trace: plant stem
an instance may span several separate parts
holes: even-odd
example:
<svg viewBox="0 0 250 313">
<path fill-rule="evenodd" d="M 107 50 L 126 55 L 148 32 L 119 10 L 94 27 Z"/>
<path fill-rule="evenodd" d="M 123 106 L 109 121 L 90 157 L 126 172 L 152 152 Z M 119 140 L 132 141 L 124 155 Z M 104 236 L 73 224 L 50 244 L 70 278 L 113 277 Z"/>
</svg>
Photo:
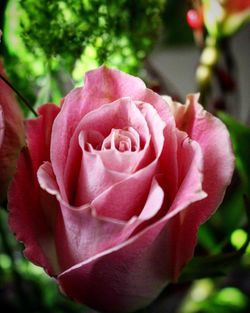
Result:
<svg viewBox="0 0 250 313">
<path fill-rule="evenodd" d="M 37 117 L 38 115 L 31 105 L 29 103 L 15 87 L 2 75 L 0 73 L 0 77 L 5 83 L 6 84 L 14 91 L 23 102 L 33 114 Z"/>
</svg>

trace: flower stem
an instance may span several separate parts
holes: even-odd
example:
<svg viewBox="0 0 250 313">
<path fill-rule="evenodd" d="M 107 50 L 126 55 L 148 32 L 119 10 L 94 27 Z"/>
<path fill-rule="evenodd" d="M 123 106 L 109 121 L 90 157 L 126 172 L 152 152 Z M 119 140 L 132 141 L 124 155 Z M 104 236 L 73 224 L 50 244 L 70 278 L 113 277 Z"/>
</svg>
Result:
<svg viewBox="0 0 250 313">
<path fill-rule="evenodd" d="M 37 117 L 38 115 L 31 105 L 29 103 L 15 87 L 2 75 L 0 73 L 0 80 L 1 78 L 4 82 L 6 84 L 14 91 L 23 102 L 33 114 Z"/>
<path fill-rule="evenodd" d="M 218 45 L 217 39 L 210 36 L 209 35 L 206 39 L 204 48 L 202 50 L 200 58 L 200 61 L 196 71 L 196 77 L 198 88 L 201 94 L 200 100 L 202 104 L 206 107 L 207 98 L 210 92 L 211 88 L 212 78 L 213 80 L 214 69 L 218 61 L 220 52 Z"/>
</svg>

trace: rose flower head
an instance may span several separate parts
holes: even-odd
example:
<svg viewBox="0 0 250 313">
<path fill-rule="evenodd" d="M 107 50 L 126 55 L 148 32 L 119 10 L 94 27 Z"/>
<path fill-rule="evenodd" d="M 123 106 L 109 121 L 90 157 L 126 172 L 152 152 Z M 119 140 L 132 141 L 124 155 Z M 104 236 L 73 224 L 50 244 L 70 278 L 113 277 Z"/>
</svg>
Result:
<svg viewBox="0 0 250 313">
<path fill-rule="evenodd" d="M 17 159 L 19 155 L 21 149 L 24 144 L 24 136 L 23 117 L 21 111 L 10 87 L 0 78 L 0 203 L 6 198 L 6 194 L 9 183 L 15 171 Z M 3 63 L 0 59 L 0 74 L 5 76 L 3 65 Z"/>
<path fill-rule="evenodd" d="M 10 225 L 18 240 L 24 241 L 26 257 L 36 264 L 44 268 L 48 274 L 56 278 L 62 291 L 72 299 L 104 312 L 131 312 L 149 304 L 170 281 L 176 281 L 182 268 L 193 257 L 198 227 L 207 220 L 220 204 L 233 172 L 234 160 L 228 131 L 221 121 L 204 110 L 198 102 L 198 95 L 189 95 L 184 105 L 174 102 L 168 97 L 164 98 L 147 88 L 140 79 L 104 66 L 86 74 L 84 87 L 74 89 L 63 99 L 60 108 L 52 104 L 42 105 L 39 110 L 39 118 L 27 120 L 27 147 L 23 150 L 19 159 L 17 172 L 12 183 L 9 195 Z"/>
</svg>

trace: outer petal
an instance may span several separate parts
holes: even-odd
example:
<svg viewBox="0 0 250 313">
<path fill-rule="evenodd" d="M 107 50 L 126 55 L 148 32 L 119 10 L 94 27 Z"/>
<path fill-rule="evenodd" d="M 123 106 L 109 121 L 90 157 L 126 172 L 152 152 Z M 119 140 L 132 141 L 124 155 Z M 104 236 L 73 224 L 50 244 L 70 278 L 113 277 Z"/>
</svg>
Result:
<svg viewBox="0 0 250 313">
<path fill-rule="evenodd" d="M 38 179 L 41 187 L 51 195 L 55 195 L 60 203 L 60 213 L 57 217 L 56 226 L 56 232 L 55 236 L 56 240 L 56 247 L 58 259 L 61 267 L 64 270 L 80 262 L 121 243 L 127 238 L 136 225 L 134 225 L 135 218 L 126 223 L 110 218 L 105 218 L 97 216 L 93 207 L 88 204 L 76 208 L 71 206 L 62 199 L 52 168 L 51 163 L 47 162 L 40 166 L 38 173 Z"/>
<path fill-rule="evenodd" d="M 103 312 L 112 312 L 116 313 L 127 312 L 132 312 L 150 303 L 160 292 L 167 283 L 168 269 L 167 251 L 169 247 L 168 239 L 163 230 L 161 234 L 162 225 L 147 231 L 138 238 L 134 238 L 124 244 L 109 250 L 73 267 L 59 275 L 58 280 L 63 291 L 71 298 L 78 302 L 84 303 L 97 310 Z"/>
<path fill-rule="evenodd" d="M 24 136 L 23 117 L 20 109 L 11 89 L 0 79 L 0 122 L 0 201 L 4 199 L 6 195 L 7 188 L 12 177 L 16 169 L 16 165 L 17 159 L 21 149 L 24 145 Z M 5 75 L 2 63 L 0 59 L 0 74 Z"/>
<path fill-rule="evenodd" d="M 13 232 L 16 233 L 17 239 L 24 242 L 26 247 L 25 254 L 31 261 L 45 268 L 50 275 L 54 275 L 58 273 L 58 267 L 57 260 L 55 256 L 54 231 L 54 222 L 57 212 L 57 203 L 54 198 L 46 193 L 39 187 L 36 175 L 37 170 L 42 162 L 49 159 L 49 153 L 51 130 L 54 118 L 59 113 L 59 108 L 54 105 L 46 105 L 40 108 L 41 117 L 27 121 L 27 135 L 28 145 L 22 152 L 18 162 L 18 169 L 10 188 L 9 195 L 9 209 L 10 213 L 9 220 L 10 226 Z"/>
<path fill-rule="evenodd" d="M 232 151 L 232 147 L 228 131 L 223 123 L 217 118 L 208 112 L 204 110 L 198 102 L 198 95 L 189 95 L 185 106 L 174 102 L 172 104 L 172 108 L 176 121 L 177 128 L 187 132 L 190 138 L 198 142 L 201 148 L 204 159 L 204 174 L 203 189 L 209 196 L 198 205 L 200 209 L 200 223 L 203 223 L 217 208 L 223 199 L 226 188 L 230 183 L 234 168 L 234 156 Z"/>
<path fill-rule="evenodd" d="M 169 220 L 166 232 L 169 239 L 170 246 L 168 255 L 170 264 L 169 277 L 170 280 L 175 280 L 183 267 L 189 260 L 192 256 L 196 243 L 195 239 L 198 226 L 195 215 L 193 215 L 192 205 L 205 200 L 201 199 L 206 199 L 207 195 L 203 190 L 202 183 L 204 178 L 203 175 L 204 162 L 201 147 L 197 142 L 190 139 L 186 133 L 177 130 L 177 144 L 176 151 L 177 167 L 176 171 L 177 175 L 177 191 L 173 201 L 171 193 L 168 195 L 167 190 L 164 192 L 169 196 L 170 196 L 171 206 L 166 216 Z M 190 232 L 195 228 L 194 238 L 190 237 Z M 170 184 L 171 188 L 171 178 L 167 175 L 167 180 Z M 185 217 L 186 217 L 193 216 L 185 221 Z M 198 215 L 203 213 L 197 212 Z"/>
<path fill-rule="evenodd" d="M 179 273 L 179 269 L 183 266 L 184 262 L 192 257 L 196 241 L 197 232 L 200 225 L 206 221 L 221 203 L 227 186 L 230 183 L 234 167 L 234 161 L 229 134 L 224 124 L 219 120 L 206 111 L 197 103 L 198 99 L 198 95 L 192 95 L 187 98 L 186 106 L 173 102 L 172 109 L 175 116 L 176 122 L 178 128 L 187 132 L 191 138 L 197 141 L 201 148 L 204 160 L 203 182 L 202 187 L 207 194 L 206 198 L 198 202 L 191 205 L 188 210 L 182 212 L 172 220 L 168 230 L 172 233 L 173 238 L 178 244 L 176 247 L 176 253 L 180 255 L 179 261 L 176 265 L 175 271 L 172 278 L 177 279 Z"/>
<path fill-rule="evenodd" d="M 110 69 L 104 66 L 102 66 L 95 70 L 91 71 L 86 74 L 85 88 L 85 92 L 88 92 L 88 96 L 91 101 L 82 105 L 86 105 L 86 109 L 90 111 L 103 104 L 115 101 L 117 99 L 125 97 L 131 97 L 132 100 L 137 100 L 149 103 L 153 105 L 162 118 L 167 120 L 169 117 L 169 112 L 164 102 L 160 96 L 149 89 L 147 89 L 143 81 L 137 77 L 135 77 L 115 69 Z"/>
</svg>

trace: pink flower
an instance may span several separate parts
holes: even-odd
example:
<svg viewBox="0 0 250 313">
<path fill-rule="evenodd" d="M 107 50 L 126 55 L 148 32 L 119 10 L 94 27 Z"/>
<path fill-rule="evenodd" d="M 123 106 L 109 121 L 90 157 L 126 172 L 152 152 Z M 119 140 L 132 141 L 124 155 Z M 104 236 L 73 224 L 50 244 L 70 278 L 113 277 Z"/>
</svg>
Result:
<svg viewBox="0 0 250 313">
<path fill-rule="evenodd" d="M 102 67 L 86 74 L 85 86 L 71 91 L 63 100 L 60 108 L 52 104 L 43 105 L 39 110 L 39 118 L 27 121 L 27 147 L 22 153 L 18 163 L 18 170 L 9 192 L 10 222 L 12 230 L 25 245 L 25 254 L 32 262 L 43 267 L 48 274 L 56 277 L 63 292 L 73 299 L 104 312 L 129 312 L 144 306 L 151 302 L 169 282 L 177 279 L 182 268 L 193 255 L 198 227 L 208 219 L 222 201 L 225 190 L 231 179 L 234 163 L 228 131 L 221 121 L 202 109 L 198 102 L 198 95 L 188 95 L 185 106 L 174 102 L 169 98 L 165 99 L 145 87 L 140 79 L 118 71 Z"/>
<path fill-rule="evenodd" d="M 6 196 L 6 192 L 11 178 L 15 172 L 17 159 L 19 155 L 21 149 L 24 144 L 24 133 L 23 120 L 22 115 L 11 89 L 0 79 L 0 203 Z M 0 71 L 1 75 L 5 75 L 2 62 L 0 59 Z"/>
</svg>

